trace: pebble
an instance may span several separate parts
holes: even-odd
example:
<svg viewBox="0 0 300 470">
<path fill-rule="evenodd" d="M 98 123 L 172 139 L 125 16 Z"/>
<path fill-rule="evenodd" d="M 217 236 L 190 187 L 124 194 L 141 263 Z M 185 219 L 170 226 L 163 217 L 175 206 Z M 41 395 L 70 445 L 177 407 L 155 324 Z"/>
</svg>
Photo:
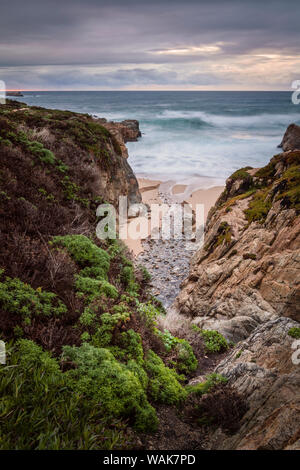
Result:
<svg viewBox="0 0 300 470">
<path fill-rule="evenodd" d="M 180 290 L 180 286 L 183 280 L 188 276 L 189 270 L 189 261 L 194 252 L 186 248 L 188 244 L 183 235 L 183 239 L 172 239 L 168 240 L 164 239 L 147 239 L 142 242 L 144 250 L 138 257 L 138 263 L 146 267 L 146 268 L 152 276 L 151 283 L 151 292 L 161 300 L 165 308 L 170 307 L 173 303 Z M 160 197 L 163 203 L 172 203 L 172 199 L 166 193 L 160 193 Z"/>
</svg>

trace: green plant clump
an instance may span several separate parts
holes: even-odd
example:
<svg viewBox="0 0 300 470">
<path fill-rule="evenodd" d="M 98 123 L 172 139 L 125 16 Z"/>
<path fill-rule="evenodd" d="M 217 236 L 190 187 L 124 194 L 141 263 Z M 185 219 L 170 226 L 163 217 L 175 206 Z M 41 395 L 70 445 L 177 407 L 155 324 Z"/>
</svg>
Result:
<svg viewBox="0 0 300 470">
<path fill-rule="evenodd" d="M 206 376 L 206 380 L 195 385 L 188 385 L 186 388 L 188 394 L 194 394 L 197 396 L 201 396 L 212 391 L 218 384 L 223 384 L 227 383 L 228 379 L 225 377 L 221 375 L 216 373 L 213 373 Z"/>
<path fill-rule="evenodd" d="M 56 245 L 65 247 L 76 263 L 82 268 L 89 267 L 90 269 L 80 273 L 83 274 L 93 277 L 106 279 L 110 264 L 110 256 L 106 253 L 107 252 L 96 245 L 87 237 L 83 235 L 68 235 L 64 236 L 57 236 L 53 238 L 53 244 Z"/>
<path fill-rule="evenodd" d="M 207 352 L 210 353 L 218 353 L 226 350 L 230 347 L 228 343 L 222 334 L 215 330 L 203 330 L 198 327 L 199 326 L 193 325 L 192 324 L 192 328 L 201 335 L 204 339 L 205 347 Z"/>
<path fill-rule="evenodd" d="M 246 168 L 242 168 L 233 173 L 230 177 L 230 179 L 236 180 L 243 179 L 241 180 L 246 180 L 250 182 L 252 182 L 252 176 L 246 171 L 252 169 L 252 167 L 244 167 Z"/>
<path fill-rule="evenodd" d="M 162 340 L 167 351 L 169 352 L 172 350 L 176 355 L 174 362 L 176 368 L 178 372 L 187 373 L 193 372 L 197 369 L 198 363 L 192 348 L 187 340 L 178 338 L 174 336 L 166 329 L 163 333 L 157 329 L 157 334 Z"/>
<path fill-rule="evenodd" d="M 78 368 L 69 370 L 65 373 L 68 378 L 71 388 L 77 393 L 94 403 L 94 406 L 101 405 L 102 412 L 108 415 L 114 417 L 132 418 L 139 431 L 151 431 L 156 429 L 157 423 L 156 413 L 154 409 L 147 400 L 146 394 L 141 383 L 135 374 L 124 365 L 117 361 L 111 352 L 106 349 L 100 348 L 96 348 L 89 344 L 85 343 L 79 347 L 64 346 L 63 358 L 76 364 Z"/>
<path fill-rule="evenodd" d="M 63 314 L 67 312 L 66 306 L 57 298 L 56 294 L 50 292 L 44 291 L 40 288 L 34 289 L 30 285 L 23 282 L 17 278 L 6 277 L 4 281 L 0 283 L 0 305 L 2 309 L 8 312 L 18 314 L 29 324 L 31 316 L 55 316 Z M 3 271 L 0 270 L 1 275 Z"/>
<path fill-rule="evenodd" d="M 81 395 L 70 387 L 71 383 L 70 377 L 60 370 L 57 360 L 53 358 L 39 346 L 29 340 L 22 339 L 17 341 L 14 347 L 7 343 L 7 365 L 0 367 L 0 419 L 1 425 L 0 450 L 67 450 L 80 449 L 84 450 L 117 448 L 125 446 L 125 438 L 123 434 L 124 425 L 115 423 L 103 417 L 101 406 L 95 406 L 95 402 L 83 399 Z"/>
<path fill-rule="evenodd" d="M 187 397 L 187 393 L 178 380 L 182 379 L 175 371 L 165 366 L 162 360 L 151 350 L 149 350 L 145 360 L 145 369 L 148 374 L 149 382 L 148 390 L 153 400 L 162 403 L 172 405 L 178 405 Z"/>
<path fill-rule="evenodd" d="M 289 329 L 288 334 L 290 336 L 294 338 L 299 339 L 300 337 L 300 328 L 298 327 L 293 327 Z"/>
<path fill-rule="evenodd" d="M 130 317 L 130 313 L 126 311 L 121 313 L 118 312 L 113 314 L 107 313 L 103 313 L 101 316 L 101 325 L 97 327 L 95 334 L 92 337 L 92 342 L 95 346 L 100 347 L 106 347 L 110 344 L 112 339 L 113 333 L 116 327 L 129 321 Z"/>
<path fill-rule="evenodd" d="M 249 223 L 256 221 L 263 223 L 267 216 L 272 205 L 271 198 L 268 197 L 268 189 L 263 189 L 256 192 L 253 197 L 249 203 L 248 208 L 244 210 L 245 216 Z"/>
</svg>

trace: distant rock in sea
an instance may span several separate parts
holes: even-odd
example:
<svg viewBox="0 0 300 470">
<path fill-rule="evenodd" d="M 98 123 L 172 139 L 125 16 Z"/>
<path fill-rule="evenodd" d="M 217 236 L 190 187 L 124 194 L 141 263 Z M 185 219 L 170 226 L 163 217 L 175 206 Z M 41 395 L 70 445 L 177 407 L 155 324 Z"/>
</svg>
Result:
<svg viewBox="0 0 300 470">
<path fill-rule="evenodd" d="M 297 125 L 293 123 L 289 125 L 285 133 L 281 143 L 280 143 L 278 147 L 283 149 L 283 151 L 287 151 L 295 149 L 300 149 L 300 126 Z"/>
<path fill-rule="evenodd" d="M 8 91 L 7 93 L 6 91 L 6 96 L 19 97 L 23 97 L 24 95 L 19 91 Z"/>
</svg>

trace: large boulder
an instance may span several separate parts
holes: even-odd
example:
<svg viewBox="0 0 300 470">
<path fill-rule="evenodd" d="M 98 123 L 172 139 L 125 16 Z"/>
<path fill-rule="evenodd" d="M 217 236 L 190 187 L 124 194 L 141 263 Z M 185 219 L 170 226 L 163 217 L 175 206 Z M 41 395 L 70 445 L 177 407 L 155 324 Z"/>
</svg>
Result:
<svg viewBox="0 0 300 470">
<path fill-rule="evenodd" d="M 268 322 L 256 329 L 248 339 L 237 346 L 217 367 L 215 371 L 227 377 L 229 383 L 246 401 L 249 408 L 241 421 L 239 430 L 234 435 L 227 435 L 219 429 L 214 432 L 208 441 L 210 449 L 244 449 L 248 450 L 265 449 L 271 450 L 282 449 L 300 449 L 300 397 L 299 393 L 300 385 L 300 369 L 297 363 L 297 356 L 300 360 L 300 346 L 299 341 L 289 335 L 289 330 L 300 325 L 290 319 L 282 317 Z M 299 354 L 296 352 L 297 342 Z"/>
<path fill-rule="evenodd" d="M 300 149 L 300 126 L 297 125 L 293 123 L 289 125 L 285 133 L 282 142 L 277 146 L 281 148 L 285 151 L 297 149 Z"/>
</svg>

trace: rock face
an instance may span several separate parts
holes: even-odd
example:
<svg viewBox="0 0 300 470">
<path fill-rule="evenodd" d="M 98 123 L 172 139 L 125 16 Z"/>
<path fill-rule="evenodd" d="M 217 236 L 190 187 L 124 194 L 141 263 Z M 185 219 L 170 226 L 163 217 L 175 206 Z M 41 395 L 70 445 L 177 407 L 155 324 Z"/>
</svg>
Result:
<svg viewBox="0 0 300 470">
<path fill-rule="evenodd" d="M 290 124 L 287 129 L 285 133 L 282 141 L 279 146 L 281 148 L 285 151 L 296 149 L 300 149 L 300 126 L 299 126 L 295 124 Z"/>
<path fill-rule="evenodd" d="M 281 153 L 274 157 L 267 166 L 261 169 L 245 168 L 234 173 L 227 181 L 225 190 L 210 213 L 206 227 L 204 246 L 192 259 L 189 277 L 183 282 L 182 291 L 175 303 L 175 307 L 179 313 L 192 317 L 192 321 L 202 328 L 219 330 L 227 339 L 235 342 L 246 338 L 258 325 L 281 315 L 300 321 L 300 193 L 300 151 Z"/>
<path fill-rule="evenodd" d="M 295 363 L 295 359 L 300 358 L 300 341 L 298 340 L 298 353 L 294 350 L 296 341 L 288 333 L 289 329 L 300 325 L 287 318 L 282 317 L 266 323 L 255 330 L 246 341 L 239 344 L 216 368 L 216 372 L 226 376 L 229 382 L 247 401 L 249 408 L 241 421 L 240 431 L 230 436 L 226 435 L 219 429 L 211 435 L 209 447 L 213 449 L 244 449 L 249 450 L 264 449 L 268 450 L 285 449 L 300 449 L 300 397 L 299 393 L 300 381 L 300 367 Z"/>
<path fill-rule="evenodd" d="M 118 143 L 122 151 L 122 155 L 124 158 L 128 158 L 128 152 L 127 148 L 125 144 L 126 142 L 130 142 L 137 141 L 140 136 L 141 138 L 141 133 L 139 127 L 139 122 L 136 120 L 125 120 L 121 122 L 117 122 L 109 121 L 109 122 L 105 119 L 96 119 L 104 127 L 109 130 L 110 133 L 114 136 Z"/>
</svg>

